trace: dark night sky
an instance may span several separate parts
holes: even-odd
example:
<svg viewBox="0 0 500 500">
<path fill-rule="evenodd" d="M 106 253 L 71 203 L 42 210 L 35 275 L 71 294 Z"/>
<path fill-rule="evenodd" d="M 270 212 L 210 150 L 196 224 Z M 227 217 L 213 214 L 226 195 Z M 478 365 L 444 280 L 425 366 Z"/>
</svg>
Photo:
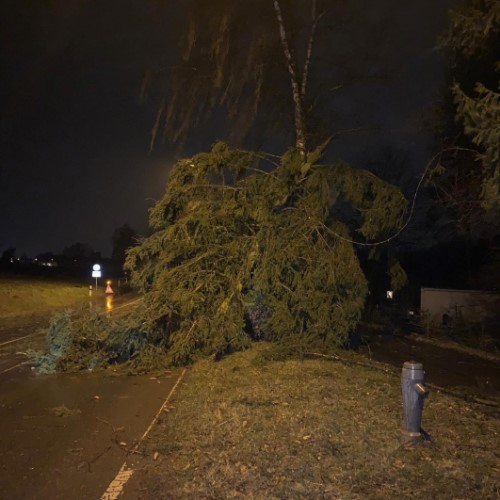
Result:
<svg viewBox="0 0 500 500">
<path fill-rule="evenodd" d="M 59 252 L 67 246 L 80 240 L 109 256 L 113 230 L 125 222 L 143 234 L 147 228 L 147 208 L 163 193 L 172 157 L 164 147 L 149 155 L 148 147 L 153 112 L 140 104 L 138 98 L 143 71 L 164 53 L 173 53 L 174 38 L 168 16 L 150 0 L 61 0 L 41 1 L 4 0 L 0 8 L 1 64 L 0 95 L 0 253 L 9 246 L 15 246 L 18 254 L 34 255 L 43 251 Z M 336 140 L 331 154 L 350 160 L 361 166 L 380 148 L 390 146 L 409 151 L 414 162 L 406 167 L 417 174 L 428 154 L 430 135 L 424 129 L 423 118 L 428 117 L 443 85 L 444 68 L 442 58 L 434 48 L 436 37 L 446 26 L 446 11 L 457 2 L 450 0 L 356 0 L 350 2 L 352 13 L 359 13 L 359 20 L 348 37 L 360 40 L 382 30 L 384 37 L 376 40 L 378 61 L 372 65 L 391 66 L 391 79 L 383 81 L 365 81 L 343 92 L 335 103 L 344 121 L 341 128 L 361 123 L 374 125 L 368 130 Z M 206 131 L 192 142 L 205 146 L 219 138 L 216 133 Z M 357 43 L 351 57 L 357 58 L 367 44 Z"/>
</svg>

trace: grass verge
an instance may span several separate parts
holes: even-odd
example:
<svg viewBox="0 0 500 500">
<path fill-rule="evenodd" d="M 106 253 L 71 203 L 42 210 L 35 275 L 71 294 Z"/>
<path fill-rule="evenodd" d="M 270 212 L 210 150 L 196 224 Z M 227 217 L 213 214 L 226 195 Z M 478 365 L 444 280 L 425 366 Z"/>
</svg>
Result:
<svg viewBox="0 0 500 500">
<path fill-rule="evenodd" d="M 134 464 L 139 498 L 288 498 L 346 498 L 351 499 L 422 498 L 498 498 L 500 493 L 500 426 L 498 409 L 468 403 L 443 394 L 432 393 L 426 403 L 423 425 L 433 440 L 413 449 L 401 445 L 401 399 L 399 378 L 380 370 L 324 360 L 295 360 L 273 361 L 269 355 L 272 346 L 260 344 L 250 350 L 230 356 L 217 363 L 207 360 L 195 364 L 175 403 L 161 417 Z M 346 360 L 356 361 L 356 354 L 345 353 Z"/>
<path fill-rule="evenodd" d="M 8 276 L 0 275 L 0 320 L 7 320 L 17 318 L 21 316 L 45 314 L 56 309 L 73 305 L 82 302 L 88 298 L 88 287 L 84 285 L 65 282 L 45 281 L 39 279 L 19 278 L 15 278 Z"/>
</svg>

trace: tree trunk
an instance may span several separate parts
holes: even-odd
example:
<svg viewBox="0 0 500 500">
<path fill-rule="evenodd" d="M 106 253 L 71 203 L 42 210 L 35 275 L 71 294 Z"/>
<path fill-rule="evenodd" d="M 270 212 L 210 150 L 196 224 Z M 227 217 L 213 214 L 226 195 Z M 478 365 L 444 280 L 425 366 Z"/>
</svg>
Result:
<svg viewBox="0 0 500 500">
<path fill-rule="evenodd" d="M 292 89 L 292 96 L 294 104 L 295 147 L 304 159 L 306 155 L 306 132 L 303 108 L 303 97 L 300 90 L 300 86 L 296 66 L 287 37 L 281 10 L 280 4 L 278 0 L 273 0 L 274 7 L 279 28 L 280 38 L 290 77 Z"/>
</svg>

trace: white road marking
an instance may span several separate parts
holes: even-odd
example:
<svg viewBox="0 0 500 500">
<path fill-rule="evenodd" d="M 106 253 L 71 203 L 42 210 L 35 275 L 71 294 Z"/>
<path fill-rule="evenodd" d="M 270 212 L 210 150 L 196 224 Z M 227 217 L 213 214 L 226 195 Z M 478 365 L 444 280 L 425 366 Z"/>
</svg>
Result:
<svg viewBox="0 0 500 500">
<path fill-rule="evenodd" d="M 124 462 L 116 476 L 110 484 L 104 494 L 102 495 L 101 500 L 115 500 L 122 494 L 124 486 L 133 474 L 134 470 L 128 467 L 126 462 Z M 157 421 L 162 412 L 170 400 L 176 389 L 180 383 L 186 372 L 186 369 L 184 369 L 175 384 L 170 391 L 159 410 L 144 433 L 139 440 L 133 449 L 133 451 L 137 451 L 139 447 Z"/>
<path fill-rule="evenodd" d="M 110 484 L 106 492 L 102 495 L 101 500 L 115 500 L 122 493 L 124 485 L 125 485 L 132 475 L 134 471 L 132 469 L 128 469 L 125 462 L 120 469 L 114 480 Z"/>
<path fill-rule="evenodd" d="M 1 343 L 0 342 L 0 347 L 6 345 L 19 341 L 26 338 L 31 337 L 41 332 L 36 332 L 22 337 L 18 337 L 18 338 Z"/>
<path fill-rule="evenodd" d="M 26 364 L 26 362 L 25 361 L 11 367 L 0 372 L 0 374 L 6 373 L 15 369 Z"/>
</svg>

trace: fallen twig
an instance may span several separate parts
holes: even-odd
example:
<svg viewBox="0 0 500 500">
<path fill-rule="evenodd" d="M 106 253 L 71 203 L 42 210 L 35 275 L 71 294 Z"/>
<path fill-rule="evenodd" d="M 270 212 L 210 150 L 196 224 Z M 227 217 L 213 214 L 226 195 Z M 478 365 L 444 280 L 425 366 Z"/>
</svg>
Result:
<svg viewBox="0 0 500 500">
<path fill-rule="evenodd" d="M 307 357 L 308 356 L 318 357 L 325 358 L 339 361 L 343 361 L 339 356 L 335 355 L 327 355 L 319 353 L 305 353 Z"/>
</svg>

